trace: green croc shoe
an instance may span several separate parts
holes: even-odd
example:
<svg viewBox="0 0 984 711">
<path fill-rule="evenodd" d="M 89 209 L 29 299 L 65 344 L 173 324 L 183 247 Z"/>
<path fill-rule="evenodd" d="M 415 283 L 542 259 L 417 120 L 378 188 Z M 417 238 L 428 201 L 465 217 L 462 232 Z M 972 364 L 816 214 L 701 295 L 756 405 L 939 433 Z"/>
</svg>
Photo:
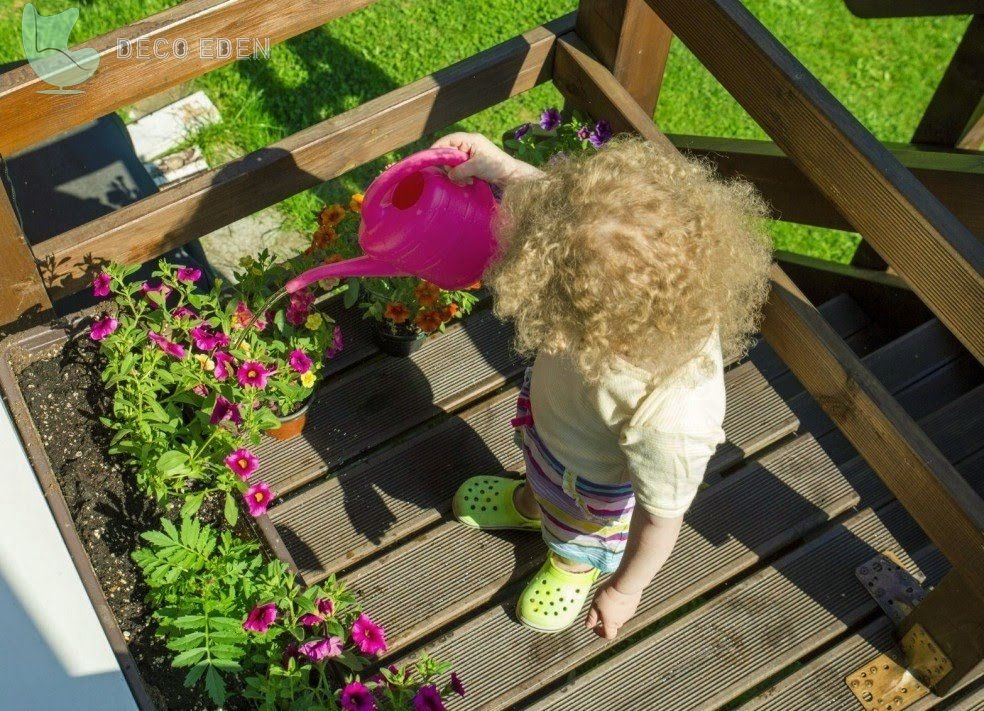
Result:
<svg viewBox="0 0 984 711">
<path fill-rule="evenodd" d="M 520 595 L 516 608 L 517 617 L 523 625 L 542 633 L 552 633 L 559 632 L 569 627 L 576 621 L 599 574 L 597 569 L 582 573 L 569 572 L 559 567 L 552 552 L 542 567 L 532 578 Z"/>
<path fill-rule="evenodd" d="M 478 476 L 467 479 L 459 488 L 455 494 L 452 503 L 452 509 L 455 517 L 462 523 L 470 527 L 488 530 L 540 530 L 540 520 L 525 517 L 516 508 L 513 497 L 515 490 L 524 484 L 524 480 L 493 476 Z"/>
</svg>

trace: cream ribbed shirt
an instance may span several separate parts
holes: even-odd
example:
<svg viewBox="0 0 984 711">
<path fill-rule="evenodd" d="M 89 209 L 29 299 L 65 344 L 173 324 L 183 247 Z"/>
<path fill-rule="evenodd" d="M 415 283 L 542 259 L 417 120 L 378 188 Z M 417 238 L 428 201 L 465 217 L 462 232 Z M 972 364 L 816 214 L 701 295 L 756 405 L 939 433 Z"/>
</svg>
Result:
<svg viewBox="0 0 984 711">
<path fill-rule="evenodd" d="M 654 386 L 647 372 L 620 359 L 597 384 L 585 382 L 569 359 L 563 356 L 538 355 L 533 368 L 530 399 L 536 429 L 547 448 L 572 473 L 599 484 L 631 484 L 637 502 L 654 515 L 671 518 L 685 513 L 697 492 L 712 453 L 726 439 L 722 427 L 725 410 L 725 394 L 722 357 L 718 337 L 707 340 L 700 356 Z"/>
</svg>

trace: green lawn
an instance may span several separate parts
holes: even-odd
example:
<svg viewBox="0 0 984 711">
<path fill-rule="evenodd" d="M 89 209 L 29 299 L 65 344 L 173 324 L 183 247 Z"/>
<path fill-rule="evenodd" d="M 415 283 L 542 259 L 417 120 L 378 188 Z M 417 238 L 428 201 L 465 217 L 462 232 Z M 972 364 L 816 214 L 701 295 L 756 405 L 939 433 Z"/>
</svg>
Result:
<svg viewBox="0 0 984 711">
<path fill-rule="evenodd" d="M 271 60 L 247 61 L 225 67 L 196 80 L 220 108 L 225 121 L 199 137 L 213 166 L 230 156 L 256 149 L 575 8 L 576 0 L 383 0 L 372 6 L 273 48 Z M 838 0 L 746 0 L 749 7 L 861 121 L 883 141 L 908 140 L 967 24 L 967 17 L 863 21 L 852 17 Z M 749 137 L 765 137 L 758 127 L 678 41 L 674 44 L 656 119 L 667 132 Z M 77 4 L 82 13 L 72 41 L 80 41 L 175 4 L 174 0 L 34 0 L 43 15 Z M 479 131 L 497 138 L 504 129 L 534 117 L 541 106 L 559 103 L 558 93 L 547 85 L 462 121 L 456 128 Z M 776 223 L 773 229 L 777 247 L 846 262 L 858 241 L 853 234 Z M 385 159 L 282 203 L 283 212 L 292 226 L 311 227 L 311 212 L 321 200 L 364 186 Z M 0 11 L 0 61 L 22 58 L 19 23 L 24 0 L 15 0 Z"/>
</svg>

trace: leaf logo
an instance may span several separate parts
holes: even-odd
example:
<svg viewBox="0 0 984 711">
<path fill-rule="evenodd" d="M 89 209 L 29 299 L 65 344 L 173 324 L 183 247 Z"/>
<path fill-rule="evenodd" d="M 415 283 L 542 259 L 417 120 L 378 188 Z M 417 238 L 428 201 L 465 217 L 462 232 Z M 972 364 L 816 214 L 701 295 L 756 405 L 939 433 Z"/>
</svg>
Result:
<svg viewBox="0 0 984 711">
<path fill-rule="evenodd" d="M 57 88 L 37 92 L 44 94 L 80 94 L 81 90 L 65 88 L 80 84 L 90 78 L 96 71 L 99 65 L 100 57 L 97 51 L 91 48 L 68 49 L 70 34 L 79 17 L 79 8 L 72 8 L 51 16 L 42 16 L 31 2 L 24 7 L 22 18 L 22 43 L 28 62 L 40 79 Z"/>
</svg>

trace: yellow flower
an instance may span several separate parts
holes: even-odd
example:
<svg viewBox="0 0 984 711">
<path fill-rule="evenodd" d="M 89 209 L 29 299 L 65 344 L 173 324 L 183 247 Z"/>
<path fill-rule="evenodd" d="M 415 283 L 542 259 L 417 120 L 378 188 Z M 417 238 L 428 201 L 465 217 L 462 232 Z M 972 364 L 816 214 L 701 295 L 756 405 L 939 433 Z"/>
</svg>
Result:
<svg viewBox="0 0 984 711">
<path fill-rule="evenodd" d="M 361 212 L 362 205 L 364 197 L 363 193 L 354 193 L 351 197 L 349 208 L 352 212 L 356 212 L 357 213 Z"/>
<path fill-rule="evenodd" d="M 247 341 L 243 341 L 239 346 L 248 356 L 252 353 L 252 347 Z"/>
<path fill-rule="evenodd" d="M 208 356 L 204 354 L 196 354 L 195 357 L 196 360 L 203 369 L 207 371 L 213 371 L 215 367 L 215 363 Z"/>
<path fill-rule="evenodd" d="M 303 387 L 308 388 L 312 388 L 316 380 L 315 376 L 312 371 L 308 371 L 301 375 L 300 380 Z"/>
<path fill-rule="evenodd" d="M 320 328 L 323 323 L 323 318 L 319 313 L 315 312 L 308 316 L 305 322 L 305 327 L 309 330 L 316 330 Z"/>
</svg>

